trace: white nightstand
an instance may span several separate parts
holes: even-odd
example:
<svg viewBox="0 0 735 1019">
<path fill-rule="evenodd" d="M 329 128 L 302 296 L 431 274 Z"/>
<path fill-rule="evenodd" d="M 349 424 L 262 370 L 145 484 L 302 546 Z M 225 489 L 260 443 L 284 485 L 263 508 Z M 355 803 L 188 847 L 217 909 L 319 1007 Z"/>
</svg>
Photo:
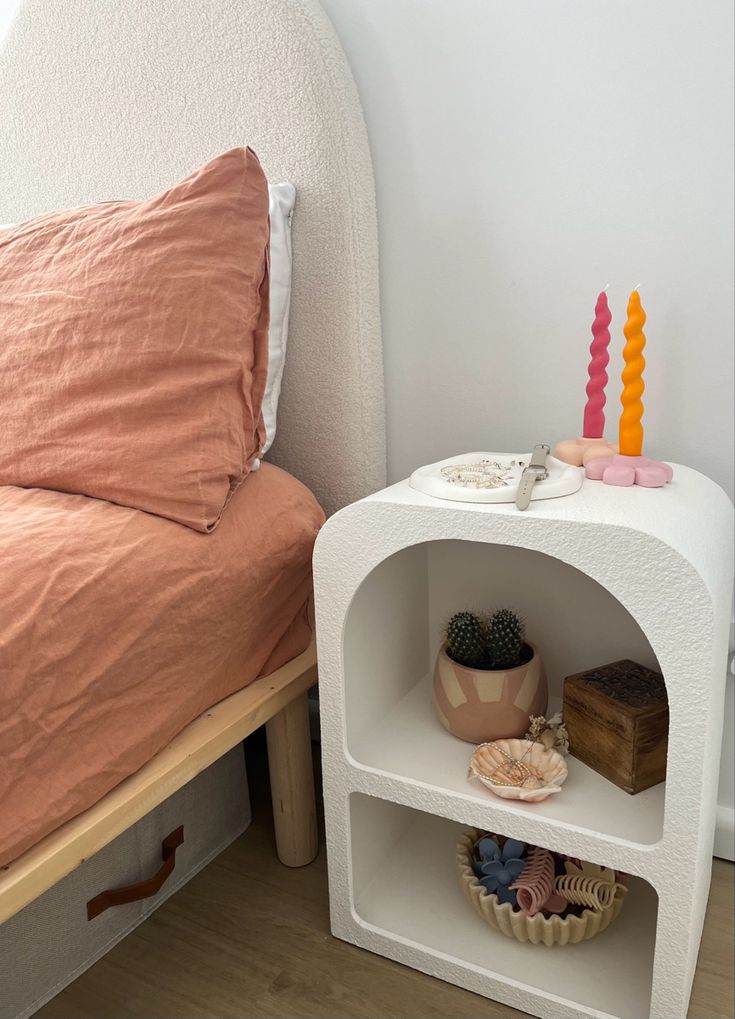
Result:
<svg viewBox="0 0 735 1019">
<path fill-rule="evenodd" d="M 523 514 L 510 505 L 452 503 L 423 496 L 403 482 L 343 510 L 329 520 L 319 536 L 314 560 L 324 775 L 332 930 L 340 938 L 517 1008 L 552 1019 L 582 1016 L 669 1019 L 686 1015 L 710 881 L 732 582 L 733 505 L 713 482 L 687 467 L 675 466 L 674 482 L 665 489 L 618 489 L 587 481 L 575 496 L 535 503 Z M 560 697 L 563 676 L 626 656 L 659 668 L 666 680 L 671 710 L 667 782 L 631 797 L 572 757 L 563 792 L 537 805 L 502 800 L 465 778 L 471 747 L 447 733 L 432 714 L 430 676 L 442 626 L 453 610 L 513 606 L 526 617 L 528 633 L 545 658 L 552 696 Z M 488 928 L 464 899 L 455 870 L 455 844 L 464 825 L 485 828 L 633 874 L 624 910 L 609 930 L 587 943 L 555 949 L 517 943 Z"/>
</svg>

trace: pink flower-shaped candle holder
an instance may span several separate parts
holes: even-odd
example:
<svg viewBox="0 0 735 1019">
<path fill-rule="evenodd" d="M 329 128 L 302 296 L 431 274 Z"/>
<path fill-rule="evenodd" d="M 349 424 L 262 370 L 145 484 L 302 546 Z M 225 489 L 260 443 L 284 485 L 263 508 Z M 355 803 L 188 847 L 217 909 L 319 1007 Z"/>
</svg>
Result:
<svg viewBox="0 0 735 1019">
<path fill-rule="evenodd" d="M 585 472 L 587 479 L 600 480 L 605 484 L 625 487 L 635 485 L 652 488 L 663 487 L 673 479 L 673 471 L 669 464 L 642 456 L 631 456 L 616 454 L 612 456 L 593 460 L 586 465 Z"/>
</svg>

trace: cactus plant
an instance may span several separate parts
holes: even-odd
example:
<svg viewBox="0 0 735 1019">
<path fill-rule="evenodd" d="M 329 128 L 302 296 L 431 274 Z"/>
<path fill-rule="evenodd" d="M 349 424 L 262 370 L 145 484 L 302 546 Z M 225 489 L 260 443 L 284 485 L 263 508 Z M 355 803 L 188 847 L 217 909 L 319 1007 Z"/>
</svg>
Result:
<svg viewBox="0 0 735 1019">
<path fill-rule="evenodd" d="M 439 650 L 433 673 L 433 699 L 438 721 L 452 734 L 475 745 L 505 738 L 519 738 L 529 729 L 532 717 L 545 715 L 548 707 L 548 688 L 543 662 L 534 646 L 524 641 L 524 623 L 514 612 L 504 609 L 490 615 L 462 611 L 450 619 L 445 630 L 445 642 Z"/>
<path fill-rule="evenodd" d="M 472 612 L 462 611 L 452 616 L 447 625 L 446 632 L 447 653 L 449 657 L 459 664 L 471 668 L 483 668 L 486 657 L 486 637 L 485 628 L 479 617 Z"/>
<path fill-rule="evenodd" d="M 462 611 L 451 617 L 446 628 L 447 653 L 452 660 L 468 668 L 486 670 L 505 670 L 514 668 L 522 664 L 525 633 L 525 628 L 521 619 L 512 610 L 500 609 L 487 620 L 470 611 Z"/>
<path fill-rule="evenodd" d="M 522 661 L 522 651 L 524 643 L 525 629 L 523 622 L 515 613 L 507 609 L 501 609 L 494 613 L 489 622 L 486 643 L 486 657 L 491 669 L 511 669 L 520 665 Z"/>
</svg>

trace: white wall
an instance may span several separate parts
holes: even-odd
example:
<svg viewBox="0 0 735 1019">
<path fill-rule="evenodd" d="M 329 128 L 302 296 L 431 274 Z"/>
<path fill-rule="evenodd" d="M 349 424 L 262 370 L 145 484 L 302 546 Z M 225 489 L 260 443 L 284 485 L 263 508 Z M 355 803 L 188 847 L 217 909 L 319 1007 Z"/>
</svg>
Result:
<svg viewBox="0 0 735 1019">
<path fill-rule="evenodd" d="M 15 13 L 21 0 L 0 0 L 0 43 L 2 41 L 9 28 Z"/>
<path fill-rule="evenodd" d="M 696 466 L 733 492 L 733 5 L 726 0 L 321 0 L 342 40 L 358 82 L 370 135 L 378 194 L 390 476 L 395 481 L 420 464 L 471 449 L 522 450 L 537 442 L 580 434 L 590 326 L 597 292 L 610 282 L 613 338 L 608 395 L 608 433 L 617 434 L 621 337 L 628 292 L 638 283 L 648 317 L 645 409 L 646 453 Z M 733 714 L 730 676 L 720 798 L 719 852 L 732 854 L 733 794 Z"/>
<path fill-rule="evenodd" d="M 589 329 L 597 293 L 609 282 L 615 344 L 608 397 L 610 435 L 617 432 L 621 334 L 628 292 L 639 282 L 647 315 L 646 452 L 696 466 L 733 492 L 733 9 L 729 0 L 323 0 L 351 61 L 364 104 L 376 171 L 380 225 L 390 473 L 395 480 L 423 462 L 479 447 L 511 451 L 581 433 Z"/>
</svg>

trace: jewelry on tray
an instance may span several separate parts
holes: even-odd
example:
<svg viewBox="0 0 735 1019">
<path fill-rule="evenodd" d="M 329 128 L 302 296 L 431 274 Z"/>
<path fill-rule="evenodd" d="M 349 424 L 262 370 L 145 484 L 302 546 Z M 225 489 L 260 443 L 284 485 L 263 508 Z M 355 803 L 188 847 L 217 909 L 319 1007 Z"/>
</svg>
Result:
<svg viewBox="0 0 735 1019">
<path fill-rule="evenodd" d="M 476 463 L 447 465 L 441 469 L 440 474 L 448 483 L 467 488 L 490 489 L 506 487 L 513 478 L 512 468 L 525 467 L 524 462 L 513 459 L 503 465 L 497 460 L 484 459 Z"/>
</svg>

